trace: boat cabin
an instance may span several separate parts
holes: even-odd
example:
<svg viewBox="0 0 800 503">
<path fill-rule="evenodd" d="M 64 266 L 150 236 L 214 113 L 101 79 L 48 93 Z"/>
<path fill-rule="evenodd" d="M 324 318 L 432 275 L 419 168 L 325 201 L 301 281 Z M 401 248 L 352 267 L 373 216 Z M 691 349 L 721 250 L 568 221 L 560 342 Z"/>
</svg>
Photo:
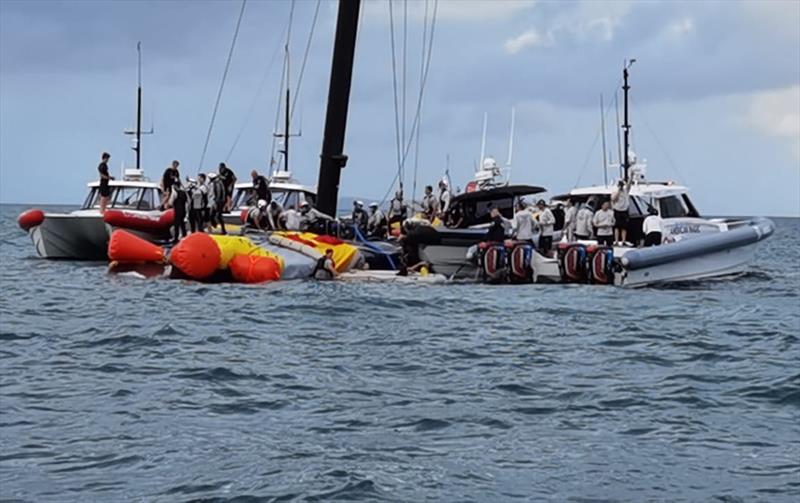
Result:
<svg viewBox="0 0 800 503">
<path fill-rule="evenodd" d="M 509 219 L 513 218 L 515 207 L 518 201 L 523 197 L 546 192 L 545 188 L 536 186 L 524 185 L 506 185 L 487 189 L 463 193 L 452 197 L 450 205 L 453 210 L 458 211 L 463 218 L 457 228 L 465 228 L 490 223 L 490 210 L 496 206 L 504 217 Z"/>
<path fill-rule="evenodd" d="M 296 210 L 302 202 L 307 202 L 313 206 L 316 204 L 316 191 L 310 187 L 304 186 L 295 180 L 291 178 L 291 173 L 286 171 L 277 171 L 271 176 L 269 187 L 273 201 L 277 201 L 284 208 L 288 208 L 292 205 Z M 232 207 L 239 210 L 243 210 L 256 204 L 256 197 L 252 182 L 249 181 L 236 184 L 232 203 Z"/>
<path fill-rule="evenodd" d="M 142 170 L 126 169 L 122 180 L 109 180 L 110 194 L 108 208 L 147 211 L 157 210 L 161 202 L 161 189 L 159 185 L 145 178 Z M 99 209 L 100 197 L 99 191 L 100 181 L 94 181 L 87 184 L 89 192 L 81 208 L 85 210 L 90 209 Z"/>
</svg>

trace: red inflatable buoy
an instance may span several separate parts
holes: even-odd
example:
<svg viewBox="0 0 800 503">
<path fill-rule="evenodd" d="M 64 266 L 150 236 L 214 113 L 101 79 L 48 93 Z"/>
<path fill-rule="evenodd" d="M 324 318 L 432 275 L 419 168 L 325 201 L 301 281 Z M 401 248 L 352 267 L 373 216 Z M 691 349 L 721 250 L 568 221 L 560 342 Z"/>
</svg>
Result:
<svg viewBox="0 0 800 503">
<path fill-rule="evenodd" d="M 221 252 L 216 242 L 208 235 L 204 233 L 194 233 L 180 241 L 172 250 L 170 254 L 170 262 L 188 276 L 198 280 L 204 279 L 212 275 L 217 269 L 220 263 L 221 257 Z"/>
<path fill-rule="evenodd" d="M 131 233 L 118 228 L 112 232 L 108 247 L 108 255 L 110 260 L 121 263 L 164 262 L 165 256 L 163 248 L 147 241 Z"/>
<path fill-rule="evenodd" d="M 38 209 L 31 209 L 26 211 L 19 215 L 18 219 L 18 223 L 19 227 L 26 231 L 41 224 L 44 220 L 45 216 L 43 211 Z"/>
<path fill-rule="evenodd" d="M 243 209 L 240 214 L 240 219 L 242 224 L 246 224 L 247 222 L 249 210 L 247 209 Z"/>
<path fill-rule="evenodd" d="M 280 279 L 280 264 L 272 257 L 238 254 L 230 262 L 228 267 L 234 279 L 239 282 L 244 283 L 259 283 L 278 280 Z"/>
<path fill-rule="evenodd" d="M 166 231 L 173 223 L 174 219 L 174 209 L 169 209 L 159 214 L 153 213 L 147 213 L 125 210 L 119 210 L 109 209 L 104 213 L 103 218 L 104 222 L 116 227 L 124 228 L 148 232 Z"/>
</svg>

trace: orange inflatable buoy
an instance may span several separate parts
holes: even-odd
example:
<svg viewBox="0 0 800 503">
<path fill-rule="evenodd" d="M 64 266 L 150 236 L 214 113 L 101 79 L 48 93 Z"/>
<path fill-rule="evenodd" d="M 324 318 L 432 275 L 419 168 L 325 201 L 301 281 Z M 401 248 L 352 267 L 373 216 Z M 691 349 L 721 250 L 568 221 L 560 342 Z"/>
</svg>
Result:
<svg viewBox="0 0 800 503">
<path fill-rule="evenodd" d="M 221 258 L 221 252 L 216 242 L 208 235 L 204 233 L 194 233 L 180 241 L 172 250 L 170 254 L 170 262 L 188 276 L 198 280 L 204 279 L 212 275 L 218 268 Z"/>
<path fill-rule="evenodd" d="M 108 254 L 109 260 L 121 263 L 164 262 L 165 256 L 163 248 L 147 241 L 125 230 L 117 229 L 112 232 L 108 247 Z"/>
<path fill-rule="evenodd" d="M 278 280 L 280 279 L 280 264 L 274 258 L 265 256 L 246 255 L 238 254 L 229 262 L 229 269 L 234 279 L 239 282 L 244 283 L 259 283 Z"/>
<path fill-rule="evenodd" d="M 44 220 L 45 216 L 43 211 L 38 209 L 30 209 L 20 214 L 18 218 L 18 223 L 19 227 L 26 231 L 41 224 Z"/>
</svg>

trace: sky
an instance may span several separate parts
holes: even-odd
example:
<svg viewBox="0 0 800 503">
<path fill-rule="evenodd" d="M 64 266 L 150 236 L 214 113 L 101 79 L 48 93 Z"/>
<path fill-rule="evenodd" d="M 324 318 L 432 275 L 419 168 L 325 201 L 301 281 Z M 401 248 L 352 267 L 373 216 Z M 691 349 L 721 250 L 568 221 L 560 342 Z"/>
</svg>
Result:
<svg viewBox="0 0 800 503">
<path fill-rule="evenodd" d="M 396 0 L 390 3 L 376 0 L 362 3 L 345 150 L 350 159 L 342 174 L 341 195 L 380 201 L 390 189 L 398 172 L 398 135 L 409 152 L 403 170 L 406 192 L 411 192 L 416 172 L 416 195 L 448 171 L 454 186 L 464 187 L 480 157 L 484 113 L 488 118 L 486 153 L 507 164 L 511 109 L 516 111 L 511 180 L 547 187 L 551 195 L 603 181 L 599 99 L 605 99 L 607 149 L 617 156 L 614 96 L 618 91 L 624 59 L 637 59 L 631 70 L 631 114 L 633 149 L 646 162 L 649 179 L 674 180 L 690 186 L 695 204 L 703 214 L 800 216 L 800 2 L 795 0 L 727 1 L 572 1 Z M 184 175 L 205 171 L 226 160 L 242 180 L 252 168 L 268 172 L 291 1 L 248 0 L 203 166 L 199 164 L 241 4 L 241 0 L 0 1 L 0 203 L 81 203 L 87 182 L 95 178 L 100 152 L 110 151 L 112 173 L 133 162 L 130 139 L 121 133 L 135 124 L 136 43 L 142 41 L 144 128 L 154 126 L 155 134 L 143 137 L 142 156 L 145 172 L 155 180 L 173 158 L 181 161 Z M 312 38 L 310 34 L 317 1 L 299 0 L 294 5 L 290 34 L 291 88 L 298 93 L 292 129 L 303 134 L 291 142 L 290 170 L 305 184 L 316 186 L 337 9 L 337 2 L 322 0 Z M 412 132 L 419 100 L 424 38 L 430 41 L 430 61 L 420 108 L 418 151 Z M 301 86 L 297 91 L 304 50 L 310 38 L 310 51 Z"/>
</svg>

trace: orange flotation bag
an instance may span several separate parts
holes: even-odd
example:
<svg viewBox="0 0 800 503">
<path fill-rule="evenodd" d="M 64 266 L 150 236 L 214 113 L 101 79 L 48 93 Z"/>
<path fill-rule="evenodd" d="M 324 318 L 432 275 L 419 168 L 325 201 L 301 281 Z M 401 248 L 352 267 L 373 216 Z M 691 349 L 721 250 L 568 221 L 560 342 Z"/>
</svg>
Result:
<svg viewBox="0 0 800 503">
<path fill-rule="evenodd" d="M 20 228 L 26 231 L 41 224 L 45 220 L 45 215 L 43 211 L 38 209 L 30 209 L 20 214 L 18 218 L 18 224 Z"/>
<path fill-rule="evenodd" d="M 199 280 L 204 279 L 212 275 L 217 269 L 220 263 L 221 257 L 221 251 L 215 240 L 205 233 L 194 233 L 180 241 L 172 250 L 170 256 L 170 263 L 191 278 Z"/>
<path fill-rule="evenodd" d="M 153 262 L 160 263 L 165 261 L 165 254 L 163 248 L 147 241 L 131 233 L 121 229 L 117 229 L 112 232 L 108 247 L 108 256 L 111 261 L 122 263 L 142 263 Z"/>
<path fill-rule="evenodd" d="M 269 256 L 247 255 L 237 254 L 229 261 L 229 268 L 232 275 L 235 280 L 242 283 L 259 283 L 278 280 L 280 279 L 281 267 L 277 260 Z"/>
<path fill-rule="evenodd" d="M 145 213 L 137 211 L 121 210 L 110 209 L 105 211 L 103 218 L 104 222 L 110 225 L 117 227 L 148 232 L 166 231 L 174 223 L 174 210 L 171 208 L 163 212 L 159 213 L 154 212 L 150 213 Z"/>
</svg>

